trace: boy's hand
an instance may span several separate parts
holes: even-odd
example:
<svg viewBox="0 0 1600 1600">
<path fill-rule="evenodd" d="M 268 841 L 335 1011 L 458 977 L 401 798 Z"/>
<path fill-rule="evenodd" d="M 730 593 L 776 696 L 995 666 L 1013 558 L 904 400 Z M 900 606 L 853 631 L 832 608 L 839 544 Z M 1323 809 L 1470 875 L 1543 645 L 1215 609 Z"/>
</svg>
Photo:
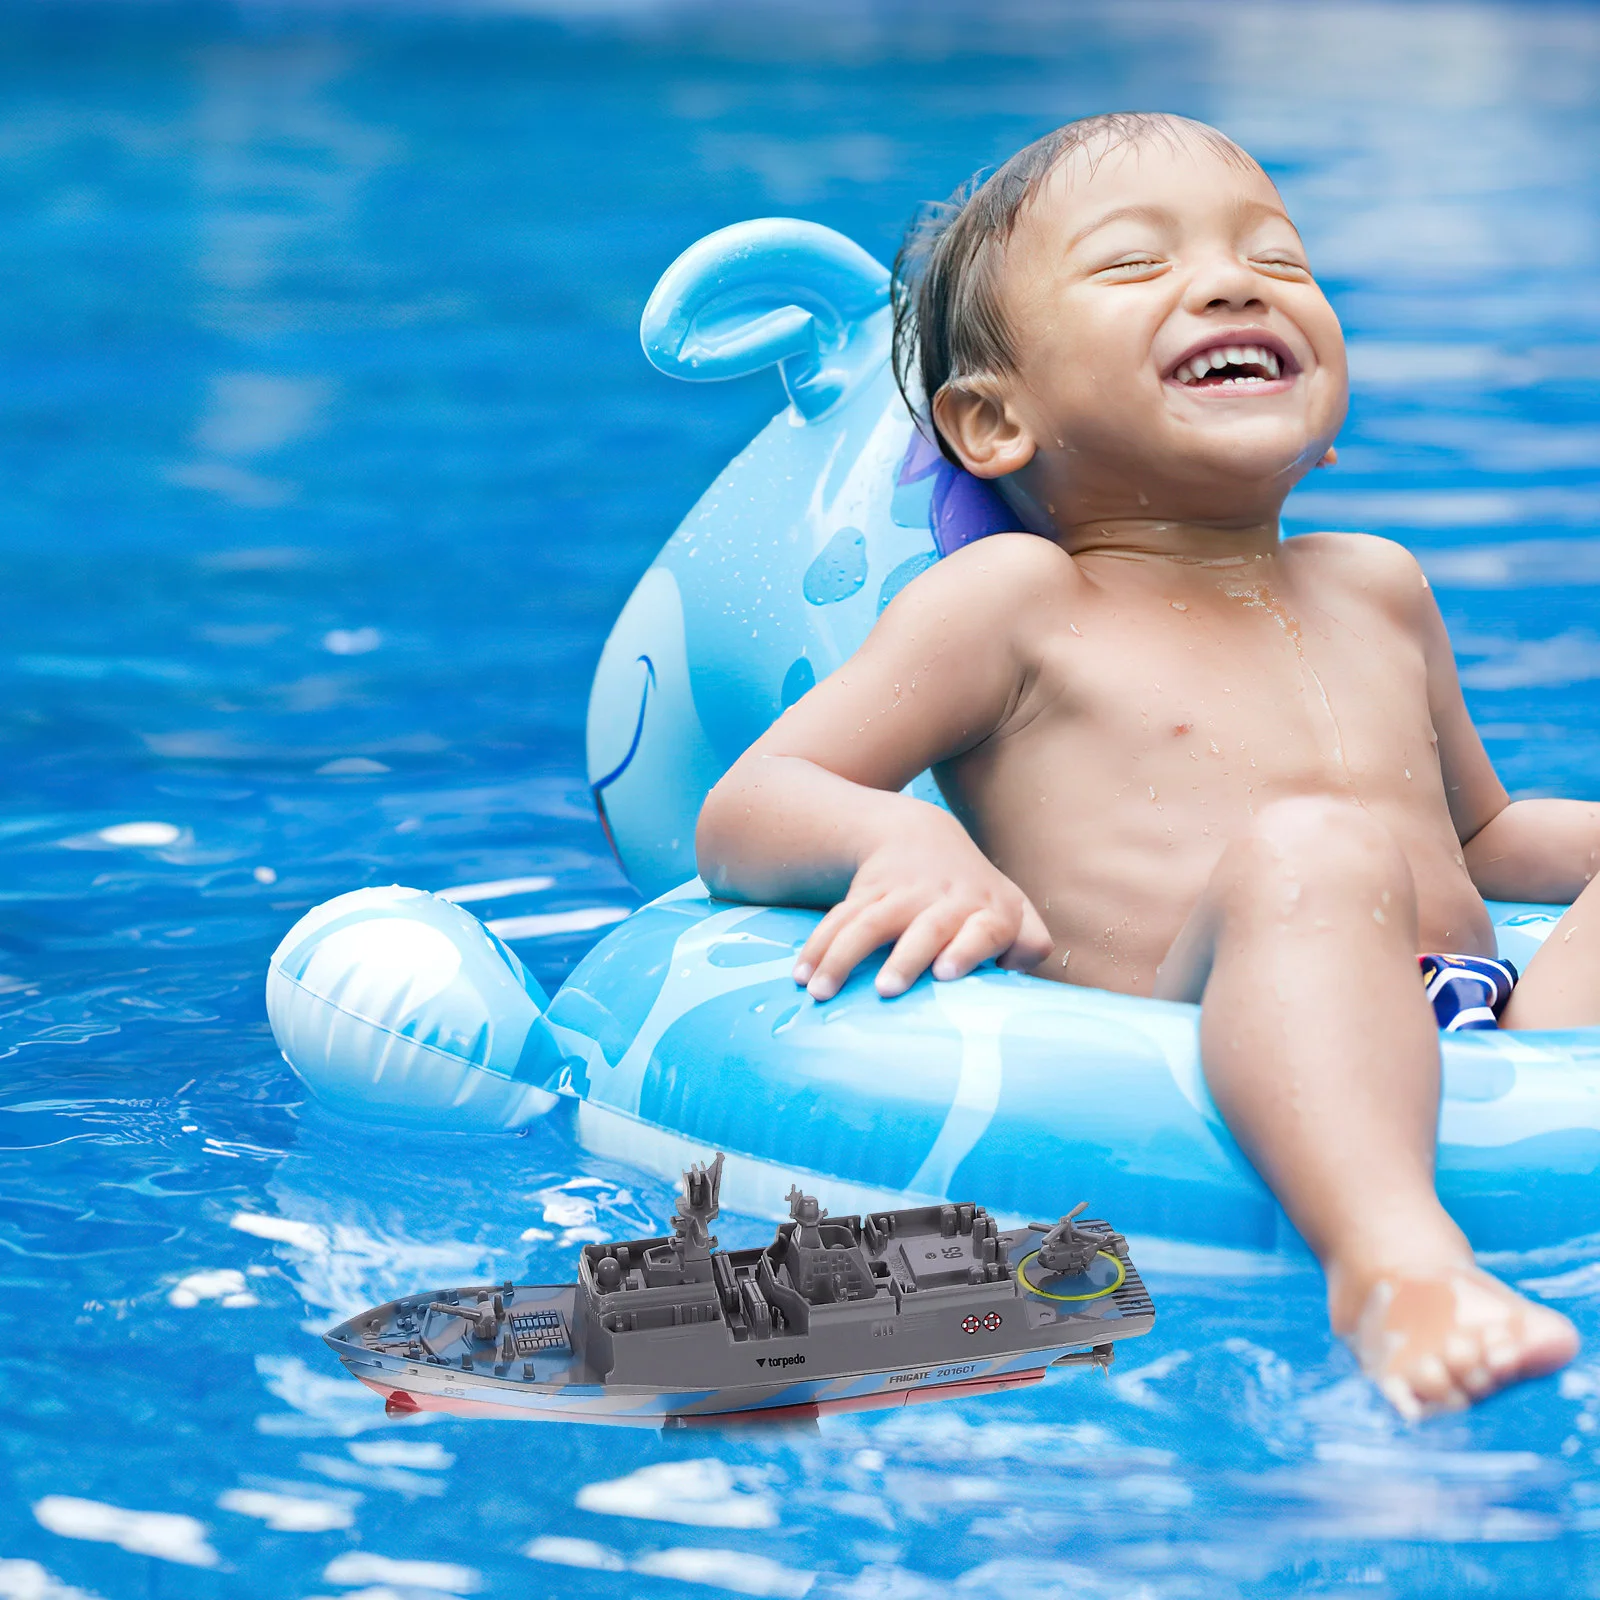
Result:
<svg viewBox="0 0 1600 1600">
<path fill-rule="evenodd" d="M 1000 966 L 1028 970 L 1046 959 L 1053 941 L 1037 911 L 1018 887 L 987 860 L 959 827 L 950 832 L 941 827 L 881 845 L 864 858 L 854 876 L 847 896 L 823 917 L 797 957 L 793 975 L 814 999 L 825 1000 L 836 994 L 852 970 L 873 951 L 892 941 L 895 946 L 877 976 L 876 988 L 885 998 L 901 994 L 931 965 L 936 980 L 962 977 L 986 959 L 997 958 Z"/>
</svg>

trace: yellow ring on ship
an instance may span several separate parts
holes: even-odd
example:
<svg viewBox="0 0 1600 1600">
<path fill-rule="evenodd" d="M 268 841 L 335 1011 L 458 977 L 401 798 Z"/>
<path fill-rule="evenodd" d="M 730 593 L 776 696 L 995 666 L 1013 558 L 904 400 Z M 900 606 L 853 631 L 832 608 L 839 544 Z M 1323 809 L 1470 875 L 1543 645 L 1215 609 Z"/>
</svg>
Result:
<svg viewBox="0 0 1600 1600">
<path fill-rule="evenodd" d="M 1085 1301 L 1104 1297 L 1113 1293 L 1122 1286 L 1126 1276 L 1126 1269 L 1122 1260 L 1110 1252 L 1101 1249 L 1096 1254 L 1112 1260 L 1117 1270 L 1116 1278 L 1109 1286 L 1086 1294 L 1064 1295 L 1051 1293 L 1035 1286 L 1025 1273 L 1026 1264 L 1037 1257 L 1038 1251 L 1030 1252 L 1019 1264 L 1017 1270 L 1020 1279 L 1029 1292 L 1049 1300 L 1062 1302 Z"/>
</svg>

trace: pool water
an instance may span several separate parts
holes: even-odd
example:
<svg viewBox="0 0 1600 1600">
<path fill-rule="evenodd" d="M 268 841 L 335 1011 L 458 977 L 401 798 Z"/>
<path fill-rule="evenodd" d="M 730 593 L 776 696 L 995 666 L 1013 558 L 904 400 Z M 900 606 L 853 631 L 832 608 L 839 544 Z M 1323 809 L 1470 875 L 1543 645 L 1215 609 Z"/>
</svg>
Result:
<svg viewBox="0 0 1600 1600">
<path fill-rule="evenodd" d="M 792 213 L 832 224 L 887 259 L 910 208 L 1063 119 L 1102 108 L 1163 106 L 1219 122 L 1280 178 L 1350 335 L 1356 399 L 1338 465 L 1296 496 L 1290 526 L 1365 526 L 1411 543 L 1433 574 L 1491 752 L 1514 792 L 1600 795 L 1600 102 L 1600 10 L 1528 5 L 1055 5 L 823 4 L 442 4 L 435 7 L 0 4 L 0 722 L 0 1053 L 0 1451 L 0 1600 L 618 1595 L 1203 1597 L 1600 1594 L 1600 1243 L 1543 1232 L 1496 1266 L 1574 1316 L 1590 1344 L 1568 1373 L 1415 1430 L 1398 1424 L 1323 1330 L 1319 1279 L 1303 1265 L 1169 1256 L 1147 1271 L 1161 1319 L 1106 1378 L 1068 1373 L 1036 1392 L 773 1431 L 675 1434 L 447 1421 L 392 1423 L 319 1343 L 322 1327 L 399 1291 L 484 1278 L 566 1279 L 580 1241 L 647 1230 L 671 1208 L 665 1185 L 585 1155 L 561 1113 L 517 1138 L 420 1137 L 341 1123 L 307 1102 L 265 1028 L 263 967 L 283 929 L 318 900 L 360 885 L 501 883 L 479 914 L 523 921 L 518 951 L 551 990 L 632 893 L 609 856 L 583 783 L 582 724 L 588 681 L 611 618 L 678 517 L 779 403 L 771 378 L 691 389 L 654 375 L 637 351 L 636 318 L 658 271 L 701 233 L 755 214 Z M 725 1217 L 724 1243 L 755 1242 L 770 1224 Z"/>
</svg>

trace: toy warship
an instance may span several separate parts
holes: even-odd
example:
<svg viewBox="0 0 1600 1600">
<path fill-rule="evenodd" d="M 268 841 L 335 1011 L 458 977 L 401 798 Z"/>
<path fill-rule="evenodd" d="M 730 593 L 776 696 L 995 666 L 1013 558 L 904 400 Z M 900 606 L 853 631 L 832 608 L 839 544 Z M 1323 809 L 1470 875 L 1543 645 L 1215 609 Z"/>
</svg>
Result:
<svg viewBox="0 0 1600 1600">
<path fill-rule="evenodd" d="M 324 1335 L 348 1371 L 385 1397 L 391 1415 L 427 1410 L 507 1418 L 572 1420 L 657 1427 L 717 1421 L 814 1417 L 823 1412 L 872 1409 L 1011 1389 L 1039 1381 L 1051 1365 L 1110 1365 L 1115 1340 L 1149 1332 L 1155 1311 L 1121 1236 L 1102 1221 L 1078 1220 L 1083 1204 L 1056 1223 L 1006 1231 L 974 1204 L 947 1204 L 832 1219 L 813 1197 L 791 1189 L 790 1216 L 765 1248 L 723 1251 L 708 1227 L 718 1214 L 723 1156 L 687 1171 L 669 1236 L 583 1247 L 576 1284 L 458 1288 L 406 1297 L 356 1316 Z"/>
</svg>

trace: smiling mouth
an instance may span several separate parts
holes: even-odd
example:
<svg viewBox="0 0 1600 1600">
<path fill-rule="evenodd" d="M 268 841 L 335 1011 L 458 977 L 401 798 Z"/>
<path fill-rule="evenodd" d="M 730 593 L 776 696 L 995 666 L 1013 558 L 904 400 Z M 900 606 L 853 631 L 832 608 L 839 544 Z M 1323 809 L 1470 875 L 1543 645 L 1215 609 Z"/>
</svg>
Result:
<svg viewBox="0 0 1600 1600">
<path fill-rule="evenodd" d="M 1248 387 L 1272 383 L 1280 378 L 1288 365 L 1276 352 L 1259 345 L 1222 345 L 1218 344 L 1185 359 L 1171 374 L 1172 380 L 1186 387 L 1209 389 L 1228 387 Z"/>
</svg>

